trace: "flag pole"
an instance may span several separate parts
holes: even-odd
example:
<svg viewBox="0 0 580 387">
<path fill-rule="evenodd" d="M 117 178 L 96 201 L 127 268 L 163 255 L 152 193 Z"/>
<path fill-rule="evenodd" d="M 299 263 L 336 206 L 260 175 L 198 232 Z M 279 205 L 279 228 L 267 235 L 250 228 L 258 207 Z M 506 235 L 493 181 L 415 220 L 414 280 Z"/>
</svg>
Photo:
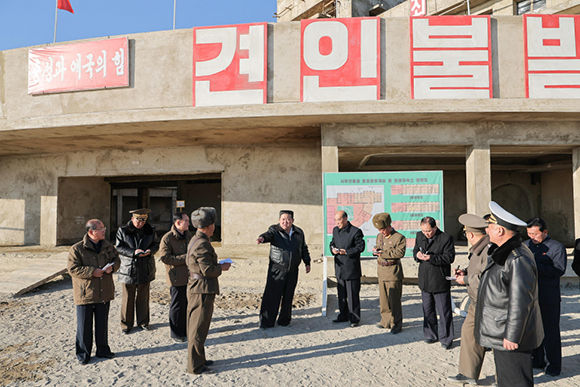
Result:
<svg viewBox="0 0 580 387">
<path fill-rule="evenodd" d="M 173 30 L 175 30 L 175 26 L 176 14 L 176 1 L 178 0 L 174 0 L 174 5 L 173 22 Z"/>
<path fill-rule="evenodd" d="M 55 19 L 54 36 L 53 43 L 57 42 L 56 41 L 57 30 L 57 26 L 58 8 L 58 0 L 55 0 Z"/>
</svg>

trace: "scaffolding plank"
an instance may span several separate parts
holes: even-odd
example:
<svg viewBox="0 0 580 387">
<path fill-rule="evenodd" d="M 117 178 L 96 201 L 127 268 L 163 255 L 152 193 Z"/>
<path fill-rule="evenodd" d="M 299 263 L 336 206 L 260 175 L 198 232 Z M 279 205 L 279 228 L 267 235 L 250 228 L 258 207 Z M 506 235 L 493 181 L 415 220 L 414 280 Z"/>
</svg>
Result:
<svg viewBox="0 0 580 387">
<path fill-rule="evenodd" d="M 22 295 L 34 289 L 67 272 L 67 257 L 68 253 L 60 253 L 50 258 L 44 259 L 36 259 L 25 267 L 0 276 L 0 293 L 9 293 L 15 296 Z"/>
</svg>

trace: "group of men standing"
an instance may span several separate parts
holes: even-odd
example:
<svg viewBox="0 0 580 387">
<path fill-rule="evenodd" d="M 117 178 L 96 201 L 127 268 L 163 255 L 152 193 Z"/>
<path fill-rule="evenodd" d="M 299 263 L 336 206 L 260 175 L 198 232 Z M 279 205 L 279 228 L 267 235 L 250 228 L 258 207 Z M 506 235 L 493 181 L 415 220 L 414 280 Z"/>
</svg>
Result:
<svg viewBox="0 0 580 387">
<path fill-rule="evenodd" d="M 428 343 L 440 342 L 443 348 L 450 349 L 454 340 L 450 287 L 451 280 L 466 286 L 471 302 L 463 325 L 458 375 L 447 377 L 450 382 L 477 384 L 486 349 L 493 349 L 499 386 L 533 385 L 533 368 L 545 368 L 545 374 L 556 376 L 561 372 L 560 303 L 560 278 L 566 270 L 566 252 L 564 246 L 549 237 L 546 222 L 538 217 L 525 223 L 491 201 L 490 213 L 482 218 L 472 214 L 462 214 L 459 219 L 470 246 L 468 268 L 450 270 L 456 254 L 453 239 L 438 228 L 435 219 L 428 217 L 421 219 L 421 231 L 416 234 L 413 256 L 418 265 L 418 281 L 422 296 L 424 341 Z M 214 208 L 202 207 L 192 213 L 191 224 L 198 230 L 194 236 L 189 230 L 190 219 L 183 211 L 175 214 L 171 230 L 158 243 L 154 226 L 147 223 L 149 209 L 134 210 L 130 221 L 117 232 L 115 246 L 105 240 L 106 228 L 98 218 L 87 221 L 85 238 L 69 249 L 68 268 L 73 280 L 74 300 L 77 307 L 76 355 L 81 364 L 88 364 L 93 342 L 92 324 L 95 320 L 96 357 L 112 358 L 116 355 L 108 347 L 107 332 L 110 301 L 114 298 L 113 272 L 118 271 L 123 290 L 121 313 L 121 331 L 128 335 L 136 322 L 140 329 L 149 330 L 149 284 L 155 277 L 154 255 L 160 250 L 171 295 L 169 319 L 171 337 L 177 342 L 188 342 L 188 372 L 197 374 L 214 372 L 208 367 L 213 362 L 205 357 L 204 345 L 212 317 L 215 295 L 219 293 L 218 276 L 230 267 L 230 263 L 219 263 L 209 240 L 215 231 L 216 213 Z M 294 225 L 294 213 L 284 209 L 279 215 L 279 222 L 258 237 L 257 243 L 270 243 L 268 275 L 260 312 L 260 329 L 290 325 L 293 294 L 298 281 L 298 269 L 302 261 L 310 272 L 310 257 L 303 230 Z M 397 335 L 402 329 L 403 316 L 401 304 L 403 273 L 401 262 L 407 247 L 406 238 L 394 229 L 389 213 L 379 213 L 371 220 L 379 232 L 372 252 L 377 261 L 381 319 L 377 326 Z M 361 276 L 360 254 L 366 250 L 363 232 L 349 222 L 346 212 L 338 211 L 334 218 L 336 226 L 329 246 L 334 258 L 337 286 L 339 313 L 333 323 L 349 322 L 352 327 L 358 326 L 361 318 L 360 298 Z M 530 240 L 524 241 L 517 229 L 525 225 Z M 575 253 L 574 269 L 580 272 L 580 248 Z"/>
</svg>

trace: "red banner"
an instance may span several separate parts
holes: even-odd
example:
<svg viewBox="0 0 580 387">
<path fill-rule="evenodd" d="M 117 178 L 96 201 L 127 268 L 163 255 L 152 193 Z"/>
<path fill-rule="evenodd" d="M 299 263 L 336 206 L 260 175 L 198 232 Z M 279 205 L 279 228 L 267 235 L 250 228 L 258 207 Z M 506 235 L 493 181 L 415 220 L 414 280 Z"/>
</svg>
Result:
<svg viewBox="0 0 580 387">
<path fill-rule="evenodd" d="M 580 15 L 524 15 L 524 37 L 525 59 L 526 98 L 555 98 L 560 99 L 569 98 L 580 99 Z"/>
<path fill-rule="evenodd" d="M 491 39 L 490 16 L 436 16 L 411 18 L 411 98 L 416 99 L 484 99 L 493 97 L 492 82 Z"/>
<path fill-rule="evenodd" d="M 368 18 L 301 20 L 301 102 L 341 101 L 364 100 L 378 100 L 380 96 L 380 18 Z"/>
<path fill-rule="evenodd" d="M 197 27 L 193 29 L 193 106 L 206 106 L 256 104 L 263 104 L 267 102 L 267 23 L 246 24 L 212 27 Z"/>
<path fill-rule="evenodd" d="M 37 94 L 96 89 L 120 87 L 129 87 L 128 60 L 128 39 L 124 38 L 112 39 L 29 50 L 29 71 L 28 94 Z"/>
</svg>

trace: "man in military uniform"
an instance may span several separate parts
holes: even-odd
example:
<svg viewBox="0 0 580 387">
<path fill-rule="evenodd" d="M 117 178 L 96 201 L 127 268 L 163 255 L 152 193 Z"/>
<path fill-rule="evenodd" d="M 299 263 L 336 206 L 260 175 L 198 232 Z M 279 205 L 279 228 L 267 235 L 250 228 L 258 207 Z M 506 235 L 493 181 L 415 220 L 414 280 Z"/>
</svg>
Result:
<svg viewBox="0 0 580 387">
<path fill-rule="evenodd" d="M 332 321 L 336 323 L 350 321 L 352 327 L 358 326 L 360 319 L 360 300 L 359 296 L 361 284 L 361 271 L 360 254 L 364 251 L 365 247 L 364 235 L 360 229 L 354 226 L 348 221 L 348 217 L 345 211 L 338 211 L 334 217 L 336 225 L 333 230 L 333 238 L 329 245 L 334 257 L 335 274 L 337 279 L 337 287 L 339 310 L 339 315 Z"/>
<path fill-rule="evenodd" d="M 206 359 L 204 346 L 209 330 L 212 317 L 215 297 L 219 292 L 219 286 L 218 277 L 230 268 L 230 263 L 219 264 L 217 255 L 209 240 L 215 231 L 216 211 L 214 207 L 201 207 L 191 213 L 191 224 L 198 229 L 188 248 L 186 261 L 189 272 L 189 279 L 187 287 L 188 305 L 188 361 L 187 372 L 197 374 L 215 372 L 209 366 L 214 362 Z"/>
<path fill-rule="evenodd" d="M 183 342 L 187 341 L 187 297 L 188 269 L 186 263 L 187 251 L 189 243 L 193 235 L 189 230 L 190 223 L 188 215 L 183 212 L 178 212 L 173 215 L 174 222 L 170 231 L 163 236 L 160 245 L 160 260 L 165 264 L 166 270 L 166 282 L 170 287 L 171 301 L 169 315 L 170 337 L 177 342 Z"/>
<path fill-rule="evenodd" d="M 528 221 L 527 232 L 530 239 L 523 243 L 533 252 L 538 272 L 538 296 L 545 338 L 542 344 L 532 352 L 533 368 L 545 368 L 545 375 L 556 376 L 561 373 L 562 358 L 560 324 L 560 306 L 561 302 L 560 285 L 560 277 L 565 273 L 567 265 L 567 254 L 564 245 L 554 240 L 549 237 L 546 222 L 541 218 L 535 218 Z"/>
<path fill-rule="evenodd" d="M 154 255 L 159 250 L 159 244 L 155 231 L 155 227 L 147 223 L 148 215 L 151 210 L 144 208 L 131 211 L 132 217 L 127 225 L 119 228 L 116 235 L 116 248 L 121 256 L 121 265 L 118 276 L 118 280 L 122 285 L 123 290 L 121 312 L 121 326 L 123 334 L 128 334 L 133 327 L 136 308 L 137 324 L 140 329 L 150 330 L 149 296 L 150 284 L 155 278 L 156 269 Z"/>
<path fill-rule="evenodd" d="M 527 226 L 524 222 L 505 210 L 495 202 L 490 202 L 489 206 L 492 213 L 488 221 L 488 234 L 491 242 L 496 244 L 489 249 L 490 256 L 487 267 L 482 273 L 476 309 L 474 333 L 476 340 L 480 346 L 493 349 L 496 368 L 498 386 L 534 386 L 531 351 L 541 344 L 544 336 L 538 297 L 538 273 L 533 254 L 522 242 L 522 236 L 517 230 L 518 226 Z"/>
<path fill-rule="evenodd" d="M 379 230 L 376 240 L 376 245 L 373 249 L 373 253 L 377 258 L 377 268 L 380 298 L 380 310 L 381 320 L 376 327 L 390 329 L 391 333 L 395 334 L 401 331 L 403 318 L 401 302 L 402 292 L 402 283 L 404 275 L 400 259 L 404 257 L 406 248 L 406 238 L 395 230 L 391 225 L 391 217 L 389 213 L 379 213 L 374 216 L 372 221 L 375 228 Z"/>
<path fill-rule="evenodd" d="M 475 340 L 474 334 L 475 314 L 477 299 L 477 295 L 481 274 L 487 265 L 488 250 L 490 246 L 489 236 L 486 233 L 487 224 L 485 219 L 472 214 L 464 214 L 459 217 L 459 222 L 464 226 L 463 231 L 471 247 L 468 254 L 469 263 L 467 268 L 463 270 L 459 269 L 454 269 L 454 275 L 458 284 L 467 286 L 467 290 L 471 301 L 468 309 L 467 316 L 463 324 L 461 332 L 460 358 L 459 363 L 459 374 L 455 376 L 449 376 L 447 380 L 461 384 L 477 384 L 480 374 L 485 354 L 485 348 L 481 347 Z"/>
<path fill-rule="evenodd" d="M 77 318 L 76 355 L 80 364 L 85 365 L 90 361 L 93 341 L 93 316 L 95 329 L 96 356 L 100 358 L 111 358 L 115 357 L 108 344 L 108 320 L 110 301 L 114 299 L 115 290 L 112 273 L 119 269 L 120 263 L 119 256 L 113 245 L 105 239 L 106 229 L 101 221 L 97 219 L 88 220 L 86 225 L 87 233 L 81 241 L 72 246 L 69 251 L 67 269 L 72 278 L 74 301 L 76 305 Z"/>
</svg>

